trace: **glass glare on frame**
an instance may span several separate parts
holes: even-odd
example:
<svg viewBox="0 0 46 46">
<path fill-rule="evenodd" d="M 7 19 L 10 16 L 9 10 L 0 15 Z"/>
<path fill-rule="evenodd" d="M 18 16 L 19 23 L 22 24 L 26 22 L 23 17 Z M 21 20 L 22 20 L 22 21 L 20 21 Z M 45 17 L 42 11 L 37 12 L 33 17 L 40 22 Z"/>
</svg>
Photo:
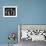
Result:
<svg viewBox="0 0 46 46">
<path fill-rule="evenodd" d="M 16 9 L 14 8 L 5 8 L 5 16 L 15 16 L 16 14 Z"/>
</svg>

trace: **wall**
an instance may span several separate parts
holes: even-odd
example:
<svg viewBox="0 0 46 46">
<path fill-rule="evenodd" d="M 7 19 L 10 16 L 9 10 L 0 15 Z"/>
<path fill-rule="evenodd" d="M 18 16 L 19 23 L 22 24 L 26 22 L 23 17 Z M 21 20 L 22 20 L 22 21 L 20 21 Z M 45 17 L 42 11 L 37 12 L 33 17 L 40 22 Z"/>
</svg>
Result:
<svg viewBox="0 0 46 46">
<path fill-rule="evenodd" d="M 18 31 L 17 28 L 18 30 L 17 25 L 20 24 L 46 24 L 46 0 L 0 0 L 0 44 L 7 44 L 8 42 L 7 35 L 8 37 L 9 32 L 12 32 L 10 31 L 15 32 L 16 32 L 16 35 Z M 3 6 L 7 6 L 8 5 L 16 5 L 18 8 L 18 12 L 17 13 L 18 17 L 16 18 L 4 18 L 3 15 Z M 17 39 L 16 42 L 17 43 L 18 43 Z"/>
<path fill-rule="evenodd" d="M 5 17 L 7 18 L 3 17 L 3 6 L 8 6 L 6 5 L 10 6 L 14 5 L 12 6 L 18 6 L 18 1 L 16 0 L 12 1 L 14 0 L 0 0 L 0 44 L 7 44 L 9 42 L 8 38 L 8 34 L 11 32 L 16 32 L 16 36 L 18 34 L 17 31 L 18 33 L 17 28 L 18 18 L 9 18 Z M 15 43 L 19 43 L 18 42 L 17 38 L 18 39 L 17 37 Z"/>
</svg>

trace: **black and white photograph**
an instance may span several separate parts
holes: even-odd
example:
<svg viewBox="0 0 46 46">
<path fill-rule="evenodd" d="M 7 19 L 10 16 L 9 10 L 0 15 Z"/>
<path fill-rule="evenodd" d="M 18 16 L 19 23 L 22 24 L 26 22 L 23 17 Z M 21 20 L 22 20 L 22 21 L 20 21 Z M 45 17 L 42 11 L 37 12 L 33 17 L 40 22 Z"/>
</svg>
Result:
<svg viewBox="0 0 46 46">
<path fill-rule="evenodd" d="M 17 17 L 17 6 L 4 6 L 3 9 L 3 16 L 6 17 Z"/>
<path fill-rule="evenodd" d="M 18 26 L 18 36 L 19 40 L 18 38 L 20 45 L 21 46 L 30 46 L 35 43 L 36 44 L 40 43 L 39 44 L 42 42 L 45 42 L 46 40 L 46 25 L 37 25 L 25 24 L 21 24 L 19 25 Z"/>
</svg>

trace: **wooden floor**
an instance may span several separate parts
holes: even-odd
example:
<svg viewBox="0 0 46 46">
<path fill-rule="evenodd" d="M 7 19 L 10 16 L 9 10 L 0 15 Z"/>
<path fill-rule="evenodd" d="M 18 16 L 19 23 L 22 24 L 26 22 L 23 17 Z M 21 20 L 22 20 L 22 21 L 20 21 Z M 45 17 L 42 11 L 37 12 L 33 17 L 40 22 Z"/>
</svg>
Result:
<svg viewBox="0 0 46 46">
<path fill-rule="evenodd" d="M 25 41 L 27 40 L 21 40 L 19 46 L 46 46 L 46 42 L 42 41 L 36 41 L 32 42 L 31 40 Z"/>
<path fill-rule="evenodd" d="M 25 41 L 27 40 L 21 40 L 19 44 L 12 45 L 15 46 L 46 46 L 46 42 L 41 41 L 37 41 L 33 42 L 31 40 Z M 8 46 L 8 44 L 0 44 L 0 46 Z M 10 44 L 10 46 L 11 46 L 11 45 Z"/>
<path fill-rule="evenodd" d="M 9 44 L 0 44 L 0 46 L 9 46 L 7 45 Z M 9 45 L 10 46 L 18 46 L 18 44 L 13 44 L 15 45 Z"/>
</svg>

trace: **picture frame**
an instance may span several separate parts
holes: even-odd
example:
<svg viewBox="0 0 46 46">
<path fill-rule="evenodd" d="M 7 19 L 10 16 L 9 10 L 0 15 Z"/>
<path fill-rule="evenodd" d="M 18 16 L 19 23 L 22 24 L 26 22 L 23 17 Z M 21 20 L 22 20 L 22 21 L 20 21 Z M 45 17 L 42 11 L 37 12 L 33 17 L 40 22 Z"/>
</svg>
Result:
<svg viewBox="0 0 46 46">
<path fill-rule="evenodd" d="M 3 6 L 3 17 L 17 17 L 17 6 Z"/>
<path fill-rule="evenodd" d="M 46 41 L 46 24 L 18 24 L 18 42 L 20 42 L 21 40 L 25 40 L 26 39 L 26 40 L 31 40 L 31 41 Z M 24 37 L 23 36 L 25 36 L 25 35 L 23 35 L 25 33 L 23 32 L 23 34 L 21 32 L 23 31 L 27 31 L 28 30 L 28 39 Z M 33 32 L 36 31 L 36 32 Z M 22 39 L 21 39 L 22 36 Z M 32 34 L 31 33 L 32 32 Z M 31 38 L 31 37 L 33 37 Z M 30 35 L 29 34 L 30 34 Z M 29 37 L 30 36 L 30 37 Z M 37 36 L 37 37 L 36 36 Z M 38 38 L 39 37 L 39 38 Z"/>
</svg>

